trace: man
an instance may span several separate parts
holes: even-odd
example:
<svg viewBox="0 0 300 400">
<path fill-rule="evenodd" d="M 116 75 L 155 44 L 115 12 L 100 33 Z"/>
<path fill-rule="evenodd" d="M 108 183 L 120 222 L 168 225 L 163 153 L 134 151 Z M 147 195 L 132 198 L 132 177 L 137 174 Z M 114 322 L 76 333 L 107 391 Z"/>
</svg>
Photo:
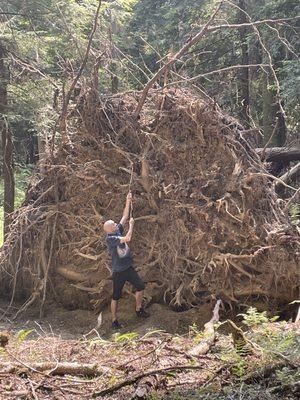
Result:
<svg viewBox="0 0 300 400">
<path fill-rule="evenodd" d="M 121 324 L 118 322 L 117 315 L 117 307 L 118 301 L 121 297 L 123 288 L 126 282 L 129 282 L 135 288 L 136 308 L 137 317 L 146 318 L 150 315 L 143 309 L 142 304 L 143 292 L 145 285 L 134 268 L 133 259 L 128 244 L 131 240 L 134 226 L 134 219 L 130 217 L 129 225 L 129 229 L 126 235 L 124 235 L 124 227 L 129 217 L 130 210 L 132 199 L 132 194 L 128 193 L 126 200 L 126 204 L 123 212 L 123 216 L 119 224 L 115 223 L 113 220 L 109 220 L 104 223 L 104 230 L 107 234 L 106 239 L 108 250 L 111 256 L 112 266 L 113 291 L 111 303 L 112 321 L 112 328 L 117 329 L 121 328 Z"/>
</svg>

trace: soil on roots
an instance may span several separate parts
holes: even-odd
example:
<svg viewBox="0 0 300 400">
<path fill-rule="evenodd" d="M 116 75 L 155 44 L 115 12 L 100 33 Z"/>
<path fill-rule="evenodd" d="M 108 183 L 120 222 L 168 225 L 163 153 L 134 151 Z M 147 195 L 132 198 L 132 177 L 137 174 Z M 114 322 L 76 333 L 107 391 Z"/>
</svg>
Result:
<svg viewBox="0 0 300 400">
<path fill-rule="evenodd" d="M 146 283 L 145 303 L 163 302 L 180 311 L 208 301 L 213 296 L 221 296 L 225 302 L 253 304 L 256 300 L 270 304 L 287 303 L 299 296 L 299 235 L 282 210 L 281 203 L 274 190 L 274 182 L 267 173 L 255 152 L 244 138 L 244 131 L 237 121 L 187 91 L 171 91 L 162 92 L 152 91 L 138 120 L 132 116 L 138 100 L 136 94 L 122 94 L 99 99 L 88 93 L 73 112 L 77 117 L 70 134 L 70 146 L 58 151 L 54 158 L 49 156 L 40 162 L 23 206 L 15 213 L 10 234 L 1 253 L 1 277 L 7 292 L 15 298 L 26 298 L 25 308 L 37 301 L 41 304 L 50 297 L 67 307 L 95 308 L 99 310 L 109 304 L 111 293 L 111 281 L 102 225 L 107 218 L 119 220 L 127 191 L 132 190 L 134 196 L 133 213 L 136 221 L 132 246 L 137 270 Z"/>
</svg>

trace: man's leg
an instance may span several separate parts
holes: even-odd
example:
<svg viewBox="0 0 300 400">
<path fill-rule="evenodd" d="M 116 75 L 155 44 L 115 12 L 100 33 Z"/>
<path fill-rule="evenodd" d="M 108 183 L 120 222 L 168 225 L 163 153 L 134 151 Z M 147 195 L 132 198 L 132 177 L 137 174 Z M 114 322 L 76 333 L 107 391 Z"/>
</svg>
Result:
<svg viewBox="0 0 300 400">
<path fill-rule="evenodd" d="M 145 318 L 149 317 L 149 314 L 143 309 L 142 305 L 143 293 L 144 288 L 145 290 L 145 285 L 134 268 L 132 266 L 127 272 L 127 276 L 126 278 L 128 282 L 132 284 L 132 285 L 136 290 L 135 294 L 136 302 L 136 312 L 138 317 L 142 317 Z"/>
<path fill-rule="evenodd" d="M 139 311 L 142 307 L 143 291 L 137 291 L 135 292 L 136 304 L 136 311 Z"/>
<path fill-rule="evenodd" d="M 113 323 L 116 319 L 117 321 L 117 309 L 118 301 L 113 299 L 111 301 L 111 307 L 112 321 Z"/>
<path fill-rule="evenodd" d="M 117 322 L 117 315 L 118 301 L 121 297 L 123 288 L 126 280 L 126 278 L 122 272 L 114 272 L 112 276 L 113 284 L 113 290 L 111 304 L 112 322 L 113 324 Z"/>
</svg>

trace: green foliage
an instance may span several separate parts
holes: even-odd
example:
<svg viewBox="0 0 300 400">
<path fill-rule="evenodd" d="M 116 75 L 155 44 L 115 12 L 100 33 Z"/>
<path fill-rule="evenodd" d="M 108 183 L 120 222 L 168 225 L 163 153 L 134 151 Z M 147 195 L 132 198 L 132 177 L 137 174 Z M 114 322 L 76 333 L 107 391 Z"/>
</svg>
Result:
<svg viewBox="0 0 300 400">
<path fill-rule="evenodd" d="M 300 219 L 300 203 L 296 203 L 298 204 L 292 204 L 290 207 L 290 213 L 292 221 L 296 224 L 297 224 Z"/>
<path fill-rule="evenodd" d="M 260 312 L 254 307 L 250 307 L 244 314 L 240 314 L 238 315 L 243 317 L 243 321 L 242 321 L 245 325 L 249 327 L 253 327 L 261 324 L 275 321 L 275 320 L 279 318 L 276 316 L 272 318 L 268 318 L 267 315 L 266 311 Z"/>
<path fill-rule="evenodd" d="M 292 369 L 288 367 L 284 367 L 280 370 L 276 371 L 276 376 L 277 380 L 282 384 L 280 385 L 287 385 L 292 384 L 296 382 L 300 381 L 300 370 L 298 370 Z"/>
<path fill-rule="evenodd" d="M 127 333 L 120 334 L 122 333 L 116 333 L 114 336 L 114 341 L 117 343 L 123 343 L 130 342 L 137 338 L 139 336 L 138 333 L 134 332 L 127 332 Z"/>
<path fill-rule="evenodd" d="M 188 329 L 189 335 L 189 337 L 192 337 L 199 334 L 199 332 L 200 332 L 196 323 L 193 323 L 193 324 L 189 326 L 189 331 Z"/>
<path fill-rule="evenodd" d="M 231 368 L 232 373 L 240 378 L 245 375 L 247 368 L 247 362 L 244 357 L 243 359 L 240 355 L 236 359 L 236 361 L 232 367 Z"/>
<path fill-rule="evenodd" d="M 233 374 L 239 377 L 241 377 L 245 375 L 247 371 L 248 368 L 247 359 L 241 356 L 237 350 L 233 347 L 229 347 L 231 348 L 223 348 L 220 353 L 220 359 L 225 362 L 230 364 L 231 365 L 230 369 Z"/>
<path fill-rule="evenodd" d="M 0 347 L 0 357 L 2 357 L 4 359 L 8 358 L 8 355 L 6 350 L 4 349 L 6 348 Z"/>
<path fill-rule="evenodd" d="M 28 159 L 30 138 L 37 145 L 37 139 L 49 137 L 52 133 L 62 105 L 63 97 L 80 66 L 92 26 L 97 0 L 72 0 L 63 2 L 55 0 L 28 0 L 24 2 L 13 1 L 3 2 L 1 12 L 8 14 L 0 19 L 1 37 L 0 42 L 7 50 L 6 64 L 9 68 L 10 75 L 8 85 L 9 105 L 6 114 L 14 138 L 16 162 L 22 164 L 36 162 Z M 192 0 L 120 0 L 102 2 L 99 25 L 92 44 L 92 51 L 82 77 L 71 100 L 71 107 L 76 103 L 81 84 L 89 80 L 97 57 L 101 54 L 101 63 L 98 76 L 101 95 L 112 91 L 111 76 L 117 74 L 119 91 L 141 88 L 169 57 L 184 45 L 189 38 L 197 33 L 215 10 L 218 1 L 200 0 L 196 2 Z M 172 69 L 186 78 L 242 63 L 241 50 L 242 43 L 247 43 L 250 63 L 260 63 L 265 61 L 266 55 L 259 44 L 255 33 L 250 28 L 241 39 L 240 31 L 232 29 L 223 29 L 207 35 L 186 54 Z M 263 41 L 271 56 L 274 68 L 279 80 L 286 117 L 287 129 L 291 138 L 299 131 L 300 78 L 297 54 L 300 48 L 295 21 L 276 26 L 276 30 L 266 25 L 260 25 L 259 30 Z M 238 71 L 233 70 L 195 79 L 193 83 L 208 93 L 228 112 L 240 118 L 242 104 L 238 95 L 239 84 L 242 79 Z M 296 0 L 274 0 L 266 2 L 245 1 L 246 12 L 254 21 L 265 18 L 290 18 L 299 15 L 300 5 Z M 266 87 L 274 89 L 274 81 L 269 73 L 258 68 L 251 69 L 250 90 L 251 113 L 256 126 L 262 126 L 267 112 L 264 106 L 263 83 L 267 77 Z M 216 22 L 238 23 L 240 18 L 236 8 L 224 3 Z M 290 210 L 292 219 L 296 224 L 300 217 L 299 204 L 294 204 Z M 275 115 L 274 104 L 270 104 L 271 115 L 267 118 L 271 127 Z M 17 187 L 16 206 L 21 203 L 22 194 Z M 172 75 L 170 79 L 176 80 L 180 77 Z M 282 42 L 289 43 L 286 47 Z"/>
<path fill-rule="evenodd" d="M 270 355 L 276 357 L 276 353 L 279 353 L 296 358 L 300 356 L 300 339 L 298 334 L 295 330 L 289 329 L 276 329 L 271 325 L 267 325 L 259 329 L 254 333 L 253 340 L 259 345 L 266 355 Z"/>
<path fill-rule="evenodd" d="M 17 340 L 19 344 L 23 343 L 26 339 L 33 331 L 34 330 L 23 330 L 23 329 L 19 331 L 17 335 Z"/>
<path fill-rule="evenodd" d="M 26 190 L 28 186 L 32 172 L 32 168 L 31 164 L 26 166 L 18 167 L 18 168 L 15 174 L 15 208 L 19 207 L 23 201 L 25 196 Z M 4 218 L 3 211 L 4 191 L 3 180 L 1 180 L 0 185 L 0 247 L 3 243 L 3 228 Z"/>
</svg>

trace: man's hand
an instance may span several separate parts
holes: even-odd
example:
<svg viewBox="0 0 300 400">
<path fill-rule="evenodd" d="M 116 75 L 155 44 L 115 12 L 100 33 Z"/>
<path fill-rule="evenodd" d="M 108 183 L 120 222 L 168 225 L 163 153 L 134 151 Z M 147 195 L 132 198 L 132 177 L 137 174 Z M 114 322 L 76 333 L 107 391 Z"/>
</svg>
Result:
<svg viewBox="0 0 300 400">
<path fill-rule="evenodd" d="M 130 218 L 129 223 L 129 229 L 126 235 L 127 236 L 121 237 L 120 238 L 120 243 L 127 243 L 131 241 L 133 231 L 134 223 L 134 219 L 132 218 Z"/>
<path fill-rule="evenodd" d="M 130 213 L 130 209 L 132 201 L 132 194 L 133 193 L 129 192 L 126 197 L 126 202 L 125 207 L 123 211 L 123 215 L 121 220 L 120 223 L 124 226 L 126 223 L 129 217 Z"/>
</svg>

